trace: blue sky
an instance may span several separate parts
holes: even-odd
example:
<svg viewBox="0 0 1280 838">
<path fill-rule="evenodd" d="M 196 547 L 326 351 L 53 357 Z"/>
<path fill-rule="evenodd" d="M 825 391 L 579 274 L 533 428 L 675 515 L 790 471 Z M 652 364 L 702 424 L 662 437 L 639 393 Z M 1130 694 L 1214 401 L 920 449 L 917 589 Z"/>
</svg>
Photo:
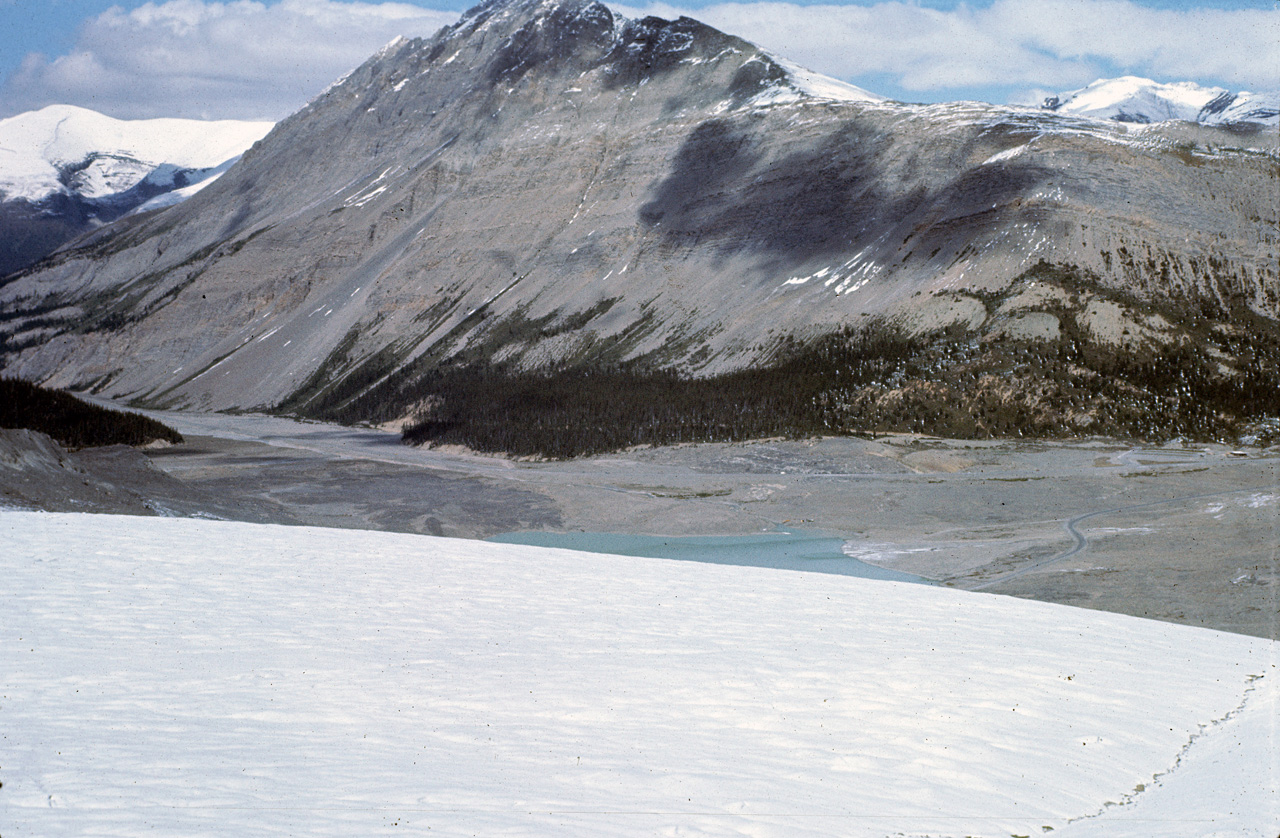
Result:
<svg viewBox="0 0 1280 838">
<path fill-rule="evenodd" d="M 819 3 L 815 0 L 630 0 L 613 6 L 627 14 L 693 15 L 811 68 L 896 98 L 920 102 L 974 97 L 999 102 L 1034 102 L 1044 95 L 1077 88 L 1097 78 L 1128 75 L 1252 90 L 1280 90 L 1280 2 L 1273 0 L 888 0 Z M 282 118 L 397 34 L 427 35 L 453 20 L 468 0 L 150 0 L 0 0 L 0 117 L 52 103 L 80 104 L 123 118 L 157 116 Z"/>
</svg>

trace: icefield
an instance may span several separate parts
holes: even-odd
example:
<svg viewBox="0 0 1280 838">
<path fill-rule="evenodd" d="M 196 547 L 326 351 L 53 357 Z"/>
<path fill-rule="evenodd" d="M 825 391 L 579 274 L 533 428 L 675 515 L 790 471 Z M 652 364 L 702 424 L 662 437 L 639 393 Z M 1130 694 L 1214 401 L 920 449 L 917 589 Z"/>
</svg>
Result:
<svg viewBox="0 0 1280 838">
<path fill-rule="evenodd" d="M 149 175 L 157 183 L 166 181 L 160 164 L 169 164 L 169 170 L 212 168 L 236 159 L 275 125 L 265 121 L 170 119 L 119 120 L 85 108 L 66 105 L 52 105 L 0 120 L 0 194 L 7 200 L 41 201 L 51 195 L 72 192 L 65 180 L 79 180 L 78 192 L 87 198 L 105 198 L 133 187 Z M 168 183 L 172 184 L 172 171 L 168 171 Z"/>
<path fill-rule="evenodd" d="M 589 836 L 1100 836 L 1275 837 L 1280 828 L 1280 649 L 1272 641 L 1022 600 L 919 585 L 770 569 L 612 556 L 410 535 L 192 520 L 3 511 L 0 516 L 0 830 L 6 836 L 504 835 Z"/>
</svg>

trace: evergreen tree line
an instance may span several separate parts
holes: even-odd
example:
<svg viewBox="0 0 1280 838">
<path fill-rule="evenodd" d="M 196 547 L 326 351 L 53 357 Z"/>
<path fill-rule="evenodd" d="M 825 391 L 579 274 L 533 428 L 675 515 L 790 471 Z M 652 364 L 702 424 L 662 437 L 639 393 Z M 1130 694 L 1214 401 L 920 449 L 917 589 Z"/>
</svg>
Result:
<svg viewBox="0 0 1280 838">
<path fill-rule="evenodd" d="M 403 431 L 407 443 L 461 444 L 475 450 L 557 458 L 582 456 L 642 445 L 905 431 L 960 438 L 1108 436 L 1157 442 L 1177 437 L 1200 441 L 1233 439 L 1252 421 L 1280 414 L 1280 339 L 1266 331 L 1251 338 L 1248 363 L 1234 375 L 1224 375 L 1204 348 L 1185 343 L 1159 348 L 1123 349 L 1091 341 L 1071 328 L 1055 342 L 985 340 L 954 330 L 919 339 L 882 324 L 856 332 L 847 330 L 810 343 L 786 342 L 772 364 L 699 379 L 638 364 L 525 371 L 497 363 L 438 367 L 399 392 L 401 397 L 430 407 Z"/>
<path fill-rule="evenodd" d="M 66 392 L 48 389 L 16 378 L 0 377 L 0 428 L 33 430 L 46 434 L 65 447 L 71 449 L 118 444 L 138 446 L 156 440 L 178 443 L 184 440 L 177 431 L 153 419 L 134 413 L 105 408 L 85 402 Z"/>
</svg>

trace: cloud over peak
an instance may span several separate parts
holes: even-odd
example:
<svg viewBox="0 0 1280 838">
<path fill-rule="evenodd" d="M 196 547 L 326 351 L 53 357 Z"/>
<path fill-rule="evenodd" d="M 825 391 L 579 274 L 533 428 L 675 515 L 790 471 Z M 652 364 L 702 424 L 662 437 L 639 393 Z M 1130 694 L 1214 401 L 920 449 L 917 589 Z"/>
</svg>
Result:
<svg viewBox="0 0 1280 838">
<path fill-rule="evenodd" d="M 841 5 L 806 5 L 792 1 L 725 2 L 686 7 L 663 0 L 641 6 L 615 5 L 625 15 L 691 16 L 744 38 L 810 68 L 895 97 L 929 100 L 963 98 L 1031 102 L 1046 93 L 1079 88 L 1099 78 L 1129 75 L 1258 90 L 1280 90 L 1280 9 L 1166 9 L 1144 5 L 1143 0 L 996 0 L 933 8 L 912 0 L 860 0 Z M 168 116 L 275 120 L 289 114 L 396 36 L 426 36 L 457 19 L 457 13 L 429 10 L 409 3 L 338 0 L 171 0 L 148 3 L 130 11 L 115 7 L 84 22 L 69 53 L 52 57 L 32 52 L 0 87 L 0 117 L 52 103 L 78 104 L 121 118 Z"/>
<path fill-rule="evenodd" d="M 334 0 L 284 0 L 271 4 L 250 0 L 173 0 L 147 4 L 128 12 L 116 6 L 83 23 L 72 52 L 55 58 L 30 53 L 0 89 L 0 116 L 57 102 L 78 104 L 121 118 L 166 117 L 280 119 L 395 37 L 428 35 L 458 18 L 456 13 L 429 10 L 405 3 L 338 2 Z"/>
<path fill-rule="evenodd" d="M 804 5 L 788 2 L 727 2 L 692 9 L 665 2 L 628 8 L 630 14 L 691 15 L 819 71 L 875 89 L 874 78 L 902 92 L 936 100 L 978 89 L 1014 91 L 1071 89 L 1103 77 L 1128 74 L 1268 89 L 1280 88 L 1280 9 L 1235 10 L 1209 9 L 1174 10 L 1155 8 L 1130 0 L 999 0 L 983 5 L 961 3 L 947 11 L 901 0 L 886 0 L 846 5 Z"/>
</svg>

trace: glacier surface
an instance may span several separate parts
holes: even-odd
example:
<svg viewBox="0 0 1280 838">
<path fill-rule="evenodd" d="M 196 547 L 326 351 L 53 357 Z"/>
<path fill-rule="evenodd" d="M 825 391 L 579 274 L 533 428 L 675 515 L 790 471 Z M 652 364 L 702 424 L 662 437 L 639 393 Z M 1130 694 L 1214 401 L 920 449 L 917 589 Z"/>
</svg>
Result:
<svg viewBox="0 0 1280 838">
<path fill-rule="evenodd" d="M 0 618 L 4 753 L 0 813 L 6 835 L 379 835 L 412 832 L 452 835 L 980 836 L 1039 835 L 1273 837 L 1277 820 L 1277 644 L 1265 640 L 1003 597 L 819 574 L 612 556 L 406 535 L 220 522 L 0 511 L 4 589 Z"/>
</svg>

